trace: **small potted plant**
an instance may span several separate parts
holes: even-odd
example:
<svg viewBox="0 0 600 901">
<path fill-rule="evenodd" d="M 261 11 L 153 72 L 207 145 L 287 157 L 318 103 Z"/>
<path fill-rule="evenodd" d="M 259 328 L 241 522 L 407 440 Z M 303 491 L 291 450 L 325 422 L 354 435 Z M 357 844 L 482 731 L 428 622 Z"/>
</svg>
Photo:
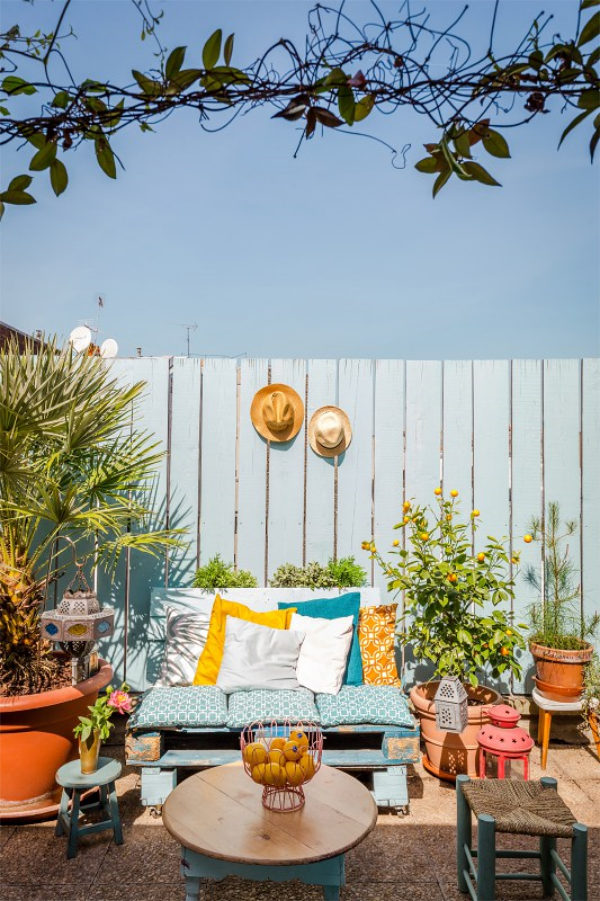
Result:
<svg viewBox="0 0 600 901">
<path fill-rule="evenodd" d="M 398 637 L 401 645 L 409 645 L 416 659 L 434 663 L 433 680 L 414 686 L 409 695 L 418 715 L 427 750 L 426 767 L 437 775 L 451 779 L 461 772 L 476 776 L 477 730 L 488 720 L 486 710 L 500 699 L 498 692 L 479 683 L 483 674 L 498 678 L 505 674 L 520 675 L 521 668 L 515 652 L 525 647 L 524 639 L 513 621 L 510 602 L 514 595 L 514 581 L 511 577 L 509 553 L 505 544 L 488 535 L 485 544 L 476 540 L 480 511 L 473 510 L 467 522 L 460 522 L 456 490 L 451 491 L 449 499 L 444 499 L 441 488 L 435 488 L 436 509 L 405 501 L 402 520 L 394 528 L 406 531 L 405 548 L 397 538 L 390 552 L 396 563 L 383 558 L 372 541 L 364 544 L 387 576 L 389 592 L 404 591 L 407 605 Z M 469 726 L 461 733 L 451 733 L 436 728 L 434 699 L 441 677 L 456 676 L 464 683 L 469 699 Z M 518 564 L 518 555 L 513 555 L 512 562 Z"/>
<path fill-rule="evenodd" d="M 88 707 L 89 715 L 79 717 L 80 722 L 75 727 L 73 731 L 75 736 L 79 741 L 81 768 L 82 774 L 91 774 L 97 771 L 100 746 L 101 742 L 107 740 L 114 725 L 110 720 L 115 710 L 122 714 L 131 713 L 132 709 L 132 700 L 128 692 L 129 688 L 124 682 L 118 690 L 108 686 L 104 695 L 100 696 L 93 705 Z"/>
<path fill-rule="evenodd" d="M 255 588 L 258 584 L 254 575 L 249 570 L 235 570 L 233 563 L 222 561 L 220 554 L 216 554 L 203 566 L 197 569 L 192 586 L 208 592 L 213 592 L 220 589 L 233 588 Z"/>
<path fill-rule="evenodd" d="M 337 559 L 331 558 L 325 566 L 317 562 L 311 562 L 303 567 L 292 564 L 280 565 L 271 578 L 269 583 L 271 587 L 286 588 L 306 587 L 311 589 L 350 588 L 359 588 L 366 584 L 366 571 L 358 564 L 353 556 Z"/>
<path fill-rule="evenodd" d="M 590 727 L 599 757 L 600 757 L 600 660 L 595 653 L 586 669 L 584 679 L 584 686 L 582 696 L 582 713 L 584 720 Z"/>
<path fill-rule="evenodd" d="M 587 639 L 593 636 L 600 623 L 600 613 L 587 619 L 582 615 L 579 605 L 580 588 L 577 577 L 577 569 L 569 554 L 569 540 L 577 531 L 577 521 L 562 521 L 558 502 L 549 502 L 544 524 L 538 517 L 532 519 L 525 542 L 540 541 L 544 548 L 543 575 L 532 566 L 527 567 L 524 574 L 526 580 L 539 594 L 539 600 L 530 606 L 528 613 L 530 626 L 529 647 L 535 662 L 537 688 L 547 699 L 564 702 L 580 698 L 583 688 L 585 667 L 592 658 L 593 646 Z"/>
</svg>

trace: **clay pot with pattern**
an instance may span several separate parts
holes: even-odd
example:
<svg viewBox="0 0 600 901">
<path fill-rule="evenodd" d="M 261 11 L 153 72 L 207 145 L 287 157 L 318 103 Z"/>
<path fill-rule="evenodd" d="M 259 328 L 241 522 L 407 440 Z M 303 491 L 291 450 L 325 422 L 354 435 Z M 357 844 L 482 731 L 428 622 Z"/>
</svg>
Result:
<svg viewBox="0 0 600 901">
<path fill-rule="evenodd" d="M 593 646 L 588 642 L 581 639 L 579 648 L 573 649 L 563 649 L 551 648 L 531 641 L 529 645 L 530 651 L 535 660 L 536 672 L 535 680 L 538 691 L 547 699 L 560 702 L 573 702 L 580 698 L 583 690 L 585 666 L 589 663 L 593 655 Z"/>
</svg>

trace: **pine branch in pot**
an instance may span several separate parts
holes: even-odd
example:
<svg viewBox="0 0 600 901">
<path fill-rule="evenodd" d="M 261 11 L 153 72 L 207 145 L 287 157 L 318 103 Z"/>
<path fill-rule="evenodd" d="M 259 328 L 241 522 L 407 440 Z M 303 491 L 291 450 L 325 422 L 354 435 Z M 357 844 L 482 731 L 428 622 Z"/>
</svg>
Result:
<svg viewBox="0 0 600 901">
<path fill-rule="evenodd" d="M 507 542 L 488 536 L 485 543 L 476 541 L 480 512 L 473 509 L 467 522 L 460 522 L 458 492 L 453 490 L 446 500 L 440 488 L 435 488 L 435 508 L 404 502 L 402 519 L 394 528 L 405 531 L 405 547 L 396 539 L 385 560 L 372 540 L 362 544 L 385 573 L 389 593 L 405 592 L 406 608 L 398 635 L 399 643 L 410 647 L 416 659 L 434 663 L 434 680 L 416 685 L 409 694 L 419 718 L 427 750 L 423 765 L 438 776 L 453 781 L 460 772 L 476 777 L 478 746 L 474 736 L 488 720 L 487 710 L 501 699 L 499 693 L 479 682 L 482 675 L 498 678 L 505 674 L 521 675 L 521 667 L 515 652 L 525 647 L 525 642 L 513 619 L 510 602 L 514 595 L 514 581 L 510 575 Z M 442 679 L 455 676 L 463 684 L 468 698 L 468 724 L 462 732 L 437 728 L 435 697 Z M 518 555 L 513 555 L 512 564 L 518 565 Z M 475 535 L 475 552 L 471 545 Z"/>
</svg>

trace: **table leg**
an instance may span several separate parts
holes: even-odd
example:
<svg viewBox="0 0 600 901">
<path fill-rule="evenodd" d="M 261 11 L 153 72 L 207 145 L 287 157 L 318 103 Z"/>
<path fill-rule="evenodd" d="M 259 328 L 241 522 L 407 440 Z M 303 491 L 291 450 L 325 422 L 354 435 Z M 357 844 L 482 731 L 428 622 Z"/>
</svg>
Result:
<svg viewBox="0 0 600 901">
<path fill-rule="evenodd" d="M 600 721 L 594 713 L 590 712 L 588 715 L 588 720 L 589 726 L 592 732 L 593 738 L 596 745 L 597 753 L 600 758 Z"/>
<path fill-rule="evenodd" d="M 187 876 L 185 878 L 186 896 L 185 901 L 199 901 L 201 880 L 199 877 Z"/>
<path fill-rule="evenodd" d="M 340 885 L 323 885 L 323 891 L 324 901 L 339 901 L 340 897 Z"/>
<path fill-rule="evenodd" d="M 551 728 L 552 716 L 551 712 L 540 710 L 540 716 L 543 717 L 542 738 L 541 763 L 541 769 L 544 770 L 546 769 L 548 750 Z"/>
</svg>

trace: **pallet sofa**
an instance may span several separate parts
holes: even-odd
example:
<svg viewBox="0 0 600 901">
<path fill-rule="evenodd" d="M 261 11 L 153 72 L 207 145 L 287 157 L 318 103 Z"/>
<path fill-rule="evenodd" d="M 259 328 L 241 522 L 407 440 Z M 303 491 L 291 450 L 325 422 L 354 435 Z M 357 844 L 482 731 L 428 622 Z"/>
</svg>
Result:
<svg viewBox="0 0 600 901">
<path fill-rule="evenodd" d="M 147 693 L 130 720 L 126 740 L 126 763 L 141 769 L 141 802 L 158 816 L 166 798 L 176 785 L 178 772 L 185 769 L 197 770 L 240 760 L 240 724 L 228 726 L 226 713 L 212 709 L 199 715 L 196 709 L 198 694 L 203 688 L 155 688 Z M 322 726 L 324 737 L 323 763 L 348 771 L 370 773 L 374 798 L 380 807 L 408 813 L 407 766 L 419 760 L 419 727 L 406 706 L 405 714 L 394 722 L 356 722 Z M 165 605 L 181 605 L 193 611 L 195 599 L 206 601 L 208 594 L 196 589 L 157 589 L 152 591 L 148 640 L 150 647 L 149 659 L 158 659 L 165 640 Z M 239 601 L 256 610 L 275 609 L 278 602 L 301 602 L 316 597 L 334 597 L 343 592 L 321 590 L 314 593 L 306 589 L 238 589 L 220 592 L 222 597 Z M 379 589 L 361 589 L 361 606 L 374 606 L 382 604 Z M 371 686 L 353 687 L 352 699 L 373 698 L 374 694 L 362 691 Z M 399 692 L 393 697 L 404 702 L 400 690 L 386 687 L 385 692 Z M 321 697 L 331 707 L 331 695 L 315 698 L 317 708 Z M 231 710 L 235 695 L 230 695 L 228 710 Z"/>
</svg>

